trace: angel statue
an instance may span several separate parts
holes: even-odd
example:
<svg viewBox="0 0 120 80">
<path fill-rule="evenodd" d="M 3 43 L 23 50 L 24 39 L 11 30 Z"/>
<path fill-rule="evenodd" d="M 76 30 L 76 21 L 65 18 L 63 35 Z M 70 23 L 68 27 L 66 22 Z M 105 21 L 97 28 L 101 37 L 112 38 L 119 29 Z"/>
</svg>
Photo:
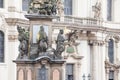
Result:
<svg viewBox="0 0 120 80">
<path fill-rule="evenodd" d="M 27 56 L 28 52 L 28 48 L 29 36 L 29 32 L 27 31 L 25 31 L 25 29 L 19 26 L 17 26 L 17 29 L 19 34 L 18 35 L 18 39 L 20 43 L 19 46 L 19 51 L 20 53 L 19 58 L 24 58 L 22 57 Z"/>
</svg>

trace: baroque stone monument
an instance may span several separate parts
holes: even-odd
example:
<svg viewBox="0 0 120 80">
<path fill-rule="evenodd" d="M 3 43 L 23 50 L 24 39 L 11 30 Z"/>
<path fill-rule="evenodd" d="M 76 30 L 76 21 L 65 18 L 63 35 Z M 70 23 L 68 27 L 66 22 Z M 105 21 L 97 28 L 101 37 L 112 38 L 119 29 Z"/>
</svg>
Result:
<svg viewBox="0 0 120 80">
<path fill-rule="evenodd" d="M 29 29 L 26 29 L 18 25 L 17 27 L 18 33 L 18 39 L 20 43 L 19 46 L 19 55 L 17 59 L 13 61 L 17 64 L 17 80 L 62 80 L 62 75 L 63 73 L 62 66 L 64 63 L 65 62 L 61 55 L 65 49 L 64 44 L 65 39 L 63 36 L 64 31 L 62 30 L 61 29 L 59 33 L 56 42 L 56 49 L 52 48 L 51 44 L 52 28 L 52 19 L 57 18 L 57 16 L 55 16 L 57 12 L 57 1 L 55 0 L 32 0 L 30 3 L 30 8 L 28 12 L 30 14 L 24 16 L 29 19 L 30 25 Z"/>
</svg>

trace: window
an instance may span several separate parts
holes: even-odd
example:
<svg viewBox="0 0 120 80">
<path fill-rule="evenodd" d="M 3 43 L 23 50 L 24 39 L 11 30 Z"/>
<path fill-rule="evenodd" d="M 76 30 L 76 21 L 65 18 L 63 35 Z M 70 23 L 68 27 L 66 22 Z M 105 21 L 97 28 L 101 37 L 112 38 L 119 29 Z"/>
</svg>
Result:
<svg viewBox="0 0 120 80">
<path fill-rule="evenodd" d="M 4 34 L 1 30 L 0 33 L 0 62 L 4 62 Z"/>
<path fill-rule="evenodd" d="M 110 21 L 112 20 L 112 0 L 107 0 L 107 20 Z"/>
<path fill-rule="evenodd" d="M 67 15 L 72 15 L 72 0 L 64 0 L 64 14 Z"/>
<path fill-rule="evenodd" d="M 66 67 L 66 80 L 73 80 L 73 66 L 75 65 L 71 64 L 67 64 Z"/>
<path fill-rule="evenodd" d="M 110 39 L 108 43 L 108 52 L 109 60 L 112 64 L 114 61 L 114 43 L 112 39 Z"/>
<path fill-rule="evenodd" d="M 109 75 L 109 80 L 114 80 L 114 71 L 110 70 Z"/>
<path fill-rule="evenodd" d="M 3 8 L 3 0 L 0 0 L 0 8 Z"/>
<path fill-rule="evenodd" d="M 22 0 L 22 10 L 24 11 L 28 11 L 29 7 L 30 0 Z"/>
</svg>

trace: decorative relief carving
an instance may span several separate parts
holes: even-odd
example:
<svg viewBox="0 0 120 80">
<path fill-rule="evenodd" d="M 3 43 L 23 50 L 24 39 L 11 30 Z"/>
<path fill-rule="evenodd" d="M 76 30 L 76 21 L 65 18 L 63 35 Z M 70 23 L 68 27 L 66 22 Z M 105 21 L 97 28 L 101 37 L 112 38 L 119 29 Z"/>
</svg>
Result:
<svg viewBox="0 0 120 80">
<path fill-rule="evenodd" d="M 105 40 L 107 42 L 109 42 L 109 39 L 113 39 L 117 44 L 120 40 L 120 38 L 118 34 L 108 34 Z"/>
<path fill-rule="evenodd" d="M 117 70 L 115 69 L 120 69 L 120 64 L 113 64 L 108 61 L 105 61 L 105 68 L 108 69 Z"/>
<path fill-rule="evenodd" d="M 33 14 L 46 15 L 56 15 L 57 7 L 56 3 L 57 5 L 57 1 L 55 0 L 32 0 L 30 3 L 30 5 L 28 13 L 32 14 L 35 13 Z"/>
<path fill-rule="evenodd" d="M 18 39 L 18 36 L 16 35 L 8 35 L 8 40 L 13 41 L 14 41 Z"/>
</svg>

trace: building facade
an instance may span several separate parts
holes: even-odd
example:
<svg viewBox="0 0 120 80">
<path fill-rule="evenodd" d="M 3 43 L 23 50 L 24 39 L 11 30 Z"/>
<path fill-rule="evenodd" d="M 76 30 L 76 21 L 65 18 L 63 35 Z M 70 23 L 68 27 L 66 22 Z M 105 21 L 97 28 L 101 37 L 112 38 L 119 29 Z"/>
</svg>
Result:
<svg viewBox="0 0 120 80">
<path fill-rule="evenodd" d="M 65 80 L 115 80 L 119 80 L 120 78 L 120 47 L 120 16 L 119 5 L 120 1 L 118 0 L 61 0 L 60 6 L 62 6 L 62 10 L 58 11 L 60 18 L 58 19 L 53 20 L 52 24 L 51 35 L 51 41 L 53 48 L 55 45 L 55 41 L 60 29 L 64 29 L 64 33 L 66 34 L 75 30 L 77 30 L 77 34 L 78 38 L 75 41 L 79 43 L 78 45 L 73 44 L 70 46 L 66 46 L 66 48 L 62 56 L 66 61 L 62 68 L 64 73 L 62 79 Z M 27 14 L 28 7 L 30 0 L 0 0 L 0 80 L 16 80 L 16 64 L 12 62 L 17 58 L 17 57 L 19 53 L 18 50 L 19 43 L 18 38 L 17 25 L 27 28 L 30 26 L 29 20 L 24 17 L 25 14 Z"/>
</svg>

